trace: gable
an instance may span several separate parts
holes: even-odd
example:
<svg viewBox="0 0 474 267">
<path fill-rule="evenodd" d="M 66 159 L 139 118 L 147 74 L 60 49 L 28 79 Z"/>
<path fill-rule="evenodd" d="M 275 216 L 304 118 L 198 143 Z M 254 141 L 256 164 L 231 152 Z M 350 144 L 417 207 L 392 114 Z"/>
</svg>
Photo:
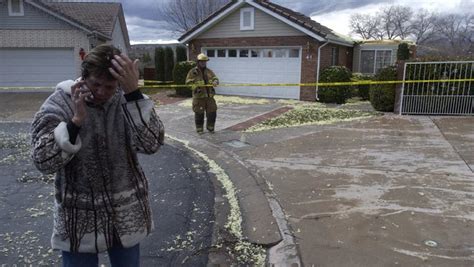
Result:
<svg viewBox="0 0 474 267">
<path fill-rule="evenodd" d="M 247 4 L 237 9 L 203 33 L 195 37 L 204 39 L 211 38 L 221 38 L 244 37 L 259 37 L 282 36 L 302 36 L 306 34 L 294 28 L 272 16 L 265 13 L 258 9 Z M 240 31 L 240 10 L 243 8 L 254 8 L 254 30 Z"/>
<path fill-rule="evenodd" d="M 128 54 L 129 45 L 127 41 L 125 41 L 125 37 L 123 33 L 121 24 L 119 20 L 117 19 L 115 23 L 114 29 L 112 35 L 112 41 L 113 45 L 122 51 L 123 53 Z"/>
<path fill-rule="evenodd" d="M 8 1 L 0 1 L 0 29 L 29 29 L 33 30 L 40 29 L 72 29 L 73 27 L 65 22 L 58 19 L 32 6 L 26 2 L 24 2 L 24 16 L 9 16 L 8 11 Z"/>
</svg>

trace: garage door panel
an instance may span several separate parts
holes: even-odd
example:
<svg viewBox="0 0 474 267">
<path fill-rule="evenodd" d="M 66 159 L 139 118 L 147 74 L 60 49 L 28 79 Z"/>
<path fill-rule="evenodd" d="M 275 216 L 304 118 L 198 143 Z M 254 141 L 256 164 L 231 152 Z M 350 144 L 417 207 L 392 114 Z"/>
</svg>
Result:
<svg viewBox="0 0 474 267">
<path fill-rule="evenodd" d="M 75 74 L 74 55 L 73 48 L 35 49 L 10 48 L 6 49 L 4 48 L 0 50 L 0 60 L 3 64 L 0 64 L 0 86 L 36 86 L 40 87 L 47 86 L 54 86 L 61 81 L 74 78 Z"/>
<path fill-rule="evenodd" d="M 254 58 L 245 58 L 211 57 L 208 65 L 216 74 L 222 84 L 263 83 L 300 83 L 301 77 L 301 58 L 266 58 L 262 57 Z M 238 86 L 234 87 L 230 86 L 221 86 L 215 89 L 220 94 L 244 95 L 249 96 L 299 99 L 299 86 L 285 87 L 280 86 L 276 87 L 248 86 Z"/>
<path fill-rule="evenodd" d="M 73 79 L 75 77 L 71 76 L 67 77 L 67 78 L 60 74 L 50 75 L 46 78 L 44 74 L 29 74 L 31 73 L 25 74 L 25 75 L 28 80 L 28 84 L 23 81 L 18 79 L 18 82 L 16 82 L 17 86 L 54 86 L 58 83 L 65 80 L 69 79 Z M 6 74 L 7 75 L 0 75 L 0 79 L 2 80 L 1 84 L 5 84 L 6 83 L 2 81 L 13 81 L 12 77 L 10 77 L 14 74 L 10 75 Z M 19 76 L 16 73 L 15 76 Z M 39 85 L 39 84 L 43 84 L 44 85 Z"/>
<path fill-rule="evenodd" d="M 71 66 L 67 66 L 55 64 L 39 66 L 29 65 L 24 64 L 26 65 L 20 66 L 12 66 L 10 67 L 5 71 L 1 74 L 16 75 L 18 74 L 31 76 L 36 75 L 40 75 L 45 76 L 46 73 L 47 75 L 48 76 L 55 76 L 64 74 L 64 70 L 59 70 L 61 69 L 71 69 Z M 46 71 L 48 70 L 52 71 L 48 74 Z"/>
<path fill-rule="evenodd" d="M 233 62 L 231 59 L 226 62 L 223 60 L 215 60 L 218 61 L 223 61 L 213 63 L 209 62 L 209 67 L 212 69 L 224 79 L 228 81 L 245 83 L 249 80 L 265 83 L 286 82 L 290 81 L 293 82 L 300 80 L 300 70 L 301 68 L 299 64 L 281 64 L 271 63 L 247 62 L 244 64 L 239 64 L 239 62 Z"/>
<path fill-rule="evenodd" d="M 298 87 L 259 87 L 249 86 L 243 87 L 240 86 L 236 87 L 219 87 L 216 89 L 219 94 L 228 95 L 237 95 L 250 96 L 272 98 L 283 98 L 296 99 L 294 92 L 300 88 Z"/>
</svg>

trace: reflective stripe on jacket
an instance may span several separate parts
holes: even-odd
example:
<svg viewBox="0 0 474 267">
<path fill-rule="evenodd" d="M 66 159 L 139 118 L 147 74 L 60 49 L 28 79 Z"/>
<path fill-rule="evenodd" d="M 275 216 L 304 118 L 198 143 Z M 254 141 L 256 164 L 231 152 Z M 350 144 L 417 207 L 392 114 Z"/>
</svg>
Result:
<svg viewBox="0 0 474 267">
<path fill-rule="evenodd" d="M 192 88 L 193 94 L 193 98 L 198 98 L 213 97 L 215 94 L 215 89 L 211 86 L 203 86 L 207 84 L 212 84 L 215 81 L 219 82 L 216 76 L 213 71 L 207 68 L 204 69 L 204 74 L 197 66 L 188 72 L 186 79 L 186 84 L 192 85 L 191 90 Z M 207 83 L 206 82 L 207 79 Z"/>
</svg>

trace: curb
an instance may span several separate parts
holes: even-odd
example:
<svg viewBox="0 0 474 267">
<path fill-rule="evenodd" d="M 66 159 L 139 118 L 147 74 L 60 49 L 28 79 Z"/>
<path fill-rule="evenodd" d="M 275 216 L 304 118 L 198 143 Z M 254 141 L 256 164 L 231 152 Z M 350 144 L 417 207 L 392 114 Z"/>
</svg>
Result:
<svg viewBox="0 0 474 267">
<path fill-rule="evenodd" d="M 268 112 L 249 119 L 245 121 L 229 127 L 223 130 L 240 131 L 245 130 L 265 120 L 273 118 L 278 116 L 288 111 L 293 109 L 293 107 L 285 106 L 286 107 L 281 107 Z"/>
<path fill-rule="evenodd" d="M 242 217 L 242 232 L 244 239 L 251 243 L 269 247 L 279 243 L 282 239 L 276 220 L 273 216 L 267 197 L 260 186 L 266 186 L 265 182 L 250 173 L 248 169 L 237 159 L 229 153 L 222 150 L 218 146 L 203 139 L 199 139 L 194 136 L 185 133 L 171 132 L 169 136 L 178 136 L 185 137 L 188 142 L 190 147 L 206 155 L 224 169 L 237 190 L 237 195 Z M 219 191 L 216 191 L 216 203 L 215 201 L 216 213 L 216 234 L 223 228 L 227 220 L 227 216 L 222 216 L 222 213 L 228 214 L 228 205 L 221 202 L 228 203 L 224 198 L 220 199 L 218 196 Z M 214 181 L 220 192 L 222 193 L 221 185 Z M 213 235 L 213 241 L 217 241 L 217 237 Z"/>
</svg>

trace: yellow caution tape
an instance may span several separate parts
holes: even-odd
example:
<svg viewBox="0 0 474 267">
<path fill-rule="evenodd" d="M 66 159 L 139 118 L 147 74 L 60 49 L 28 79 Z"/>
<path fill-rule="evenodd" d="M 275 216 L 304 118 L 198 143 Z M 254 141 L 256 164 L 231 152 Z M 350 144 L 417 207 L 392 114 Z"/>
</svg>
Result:
<svg viewBox="0 0 474 267">
<path fill-rule="evenodd" d="M 313 86 L 326 87 L 343 86 L 366 85 L 394 84 L 404 83 L 406 84 L 421 83 L 429 83 L 470 82 L 474 82 L 474 79 L 440 79 L 438 80 L 411 80 L 403 81 L 399 80 L 391 81 L 373 81 L 369 80 L 353 82 L 331 82 L 309 83 L 246 83 L 224 84 L 219 84 L 219 87 L 272 87 L 283 86 L 287 87 L 292 86 Z M 140 88 L 170 88 L 185 87 L 189 87 L 192 85 L 147 85 Z M 200 85 L 210 87 L 213 85 Z M 147 82 L 158 82 L 156 81 L 144 81 Z"/>
<path fill-rule="evenodd" d="M 166 83 L 170 84 L 171 83 L 172 85 L 173 81 L 165 81 L 149 80 L 144 80 L 145 83 L 153 83 L 164 84 L 168 84 Z"/>
<path fill-rule="evenodd" d="M 308 83 L 246 83 L 224 84 L 219 84 L 218 87 L 277 87 L 304 86 L 309 87 L 313 86 L 324 87 L 347 86 L 364 85 L 396 84 L 400 84 L 402 83 L 406 84 L 423 83 L 451 83 L 470 82 L 474 82 L 474 79 L 441 79 L 437 80 L 408 80 L 404 81 L 400 80 L 386 81 L 373 81 L 369 80 L 353 82 L 330 82 Z M 190 87 L 190 85 L 162 84 L 160 85 L 149 85 L 139 86 L 139 88 L 175 88 Z M 54 87 L 22 87 L 9 86 L 5 87 L 0 87 L 0 89 L 54 89 Z M 153 81 L 145 81 L 145 83 L 164 83 L 159 81 Z M 199 85 L 202 86 L 206 86 L 210 87 L 213 85 Z"/>
</svg>

